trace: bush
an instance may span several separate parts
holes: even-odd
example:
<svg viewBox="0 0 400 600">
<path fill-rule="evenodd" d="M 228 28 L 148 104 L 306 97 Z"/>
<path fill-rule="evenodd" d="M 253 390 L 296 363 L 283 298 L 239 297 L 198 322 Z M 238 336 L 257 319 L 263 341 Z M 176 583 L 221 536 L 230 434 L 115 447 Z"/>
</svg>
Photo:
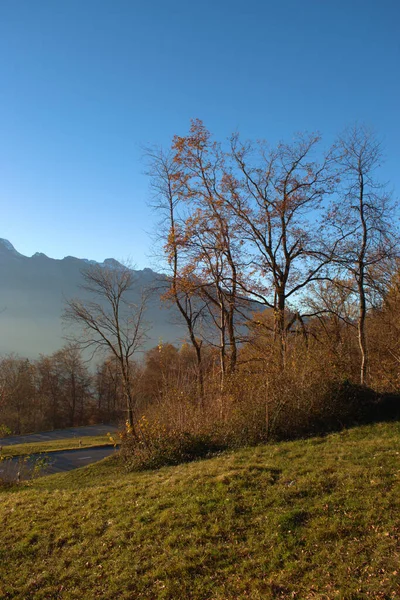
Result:
<svg viewBox="0 0 400 600">
<path fill-rule="evenodd" d="M 0 424 L 0 437 L 5 437 L 9 436 L 12 433 L 10 428 L 4 424 Z"/>
<path fill-rule="evenodd" d="M 400 414 L 400 398 L 396 396 L 380 395 L 370 388 L 345 381 L 330 379 L 323 372 L 315 370 L 306 377 L 298 377 L 296 372 L 288 371 L 270 378 L 268 388 L 263 390 L 262 374 L 251 378 L 237 376 L 234 380 L 234 390 L 224 423 L 219 423 L 219 434 L 229 446 L 251 445 L 268 441 L 293 439 L 313 435 L 321 435 L 347 427 L 388 419 L 398 418 Z"/>
<path fill-rule="evenodd" d="M 393 394 L 386 393 L 379 396 L 379 402 L 377 406 L 377 418 L 380 420 L 388 420 L 388 421 L 400 419 L 400 395 L 391 393 Z"/>
<path fill-rule="evenodd" d="M 146 417 L 142 417 L 133 429 L 128 424 L 125 431 L 121 436 L 121 442 L 120 453 L 125 466 L 129 471 L 138 470 L 156 469 L 163 466 L 179 464 L 210 456 L 223 448 L 213 442 L 210 436 L 170 430 L 156 421 L 152 422 L 148 421 Z"/>
<path fill-rule="evenodd" d="M 334 382 L 329 385 L 327 392 L 322 402 L 319 412 L 316 416 L 315 423 L 322 432 L 333 430 L 346 426 L 368 423 L 376 418 L 376 409 L 378 400 L 378 396 L 372 389 L 345 381 L 338 383 Z"/>
</svg>

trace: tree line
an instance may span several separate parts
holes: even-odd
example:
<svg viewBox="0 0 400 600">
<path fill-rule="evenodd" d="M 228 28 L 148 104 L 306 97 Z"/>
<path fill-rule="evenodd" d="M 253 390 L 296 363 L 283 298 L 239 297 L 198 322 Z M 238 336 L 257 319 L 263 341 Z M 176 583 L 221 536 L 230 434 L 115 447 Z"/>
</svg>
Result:
<svg viewBox="0 0 400 600">
<path fill-rule="evenodd" d="M 77 345 L 69 344 L 51 355 L 43 355 L 35 361 L 15 355 L 8 355 L 0 358 L 0 437 L 12 433 L 16 434 L 101 423 L 112 423 L 123 424 L 128 416 L 125 386 L 121 376 L 120 366 L 114 354 L 110 353 L 97 362 L 95 368 L 91 368 L 88 362 Z M 146 352 L 142 361 L 129 363 L 129 375 L 132 382 L 130 393 L 135 396 L 136 406 L 144 407 L 156 400 L 158 392 L 164 384 L 185 380 L 193 370 L 194 357 L 188 346 L 184 345 L 179 349 L 167 343 L 162 349 L 158 346 Z"/>
</svg>

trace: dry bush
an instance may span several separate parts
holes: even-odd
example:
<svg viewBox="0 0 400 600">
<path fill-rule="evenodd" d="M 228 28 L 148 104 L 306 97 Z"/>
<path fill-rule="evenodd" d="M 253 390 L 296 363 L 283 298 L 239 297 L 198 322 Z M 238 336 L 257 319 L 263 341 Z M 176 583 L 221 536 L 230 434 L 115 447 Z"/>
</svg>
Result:
<svg viewBox="0 0 400 600">
<path fill-rule="evenodd" d="M 144 415 L 136 424 L 134 429 L 127 424 L 126 429 L 121 436 L 121 456 L 127 471 L 134 470 L 154 469 L 162 466 L 179 464 L 210 456 L 222 448 L 215 443 L 210 436 L 197 434 L 187 431 L 181 431 L 167 428 L 157 420 L 149 421 Z"/>
<path fill-rule="evenodd" d="M 182 377 L 182 371 L 169 369 L 168 377 L 160 378 L 151 398 L 142 405 L 144 417 L 138 424 L 139 439 L 129 435 L 123 440 L 122 449 L 126 464 L 131 468 L 149 468 L 195 459 L 222 448 L 252 445 L 272 440 L 291 439 L 313 435 L 320 435 L 351 425 L 370 422 L 382 418 L 396 418 L 400 413 L 400 404 L 397 396 L 384 397 L 367 387 L 354 384 L 358 370 L 357 355 L 354 351 L 354 330 L 350 328 L 341 332 L 336 344 L 326 342 L 329 329 L 307 337 L 295 334 L 288 338 L 284 356 L 279 345 L 269 336 L 258 336 L 240 349 L 238 368 L 227 378 L 221 391 L 217 362 L 210 362 L 204 380 L 204 397 L 199 397 L 195 377 Z"/>
</svg>

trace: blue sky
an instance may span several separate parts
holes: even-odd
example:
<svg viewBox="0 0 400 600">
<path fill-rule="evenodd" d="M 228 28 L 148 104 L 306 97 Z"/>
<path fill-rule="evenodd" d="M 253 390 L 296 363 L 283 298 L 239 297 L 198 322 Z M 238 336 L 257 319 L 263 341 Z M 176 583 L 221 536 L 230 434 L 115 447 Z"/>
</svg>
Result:
<svg viewBox="0 0 400 600">
<path fill-rule="evenodd" d="M 56 259 L 71 255 L 99 260 L 109 257 L 132 260 L 138 267 L 153 266 L 151 234 L 156 218 L 147 206 L 149 195 L 141 146 L 152 143 L 168 146 L 173 135 L 187 133 L 191 118 L 200 118 L 220 140 L 237 130 L 245 137 L 267 139 L 273 143 L 280 139 L 290 139 L 296 131 L 321 131 L 327 146 L 345 126 L 359 120 L 374 128 L 385 144 L 386 162 L 381 173 L 400 196 L 400 2 L 396 0 L 250 0 L 178 1 L 94 0 L 0 0 L 0 198 L 2 209 L 0 236 L 9 239 L 21 253 L 30 255 L 39 250 Z"/>
</svg>

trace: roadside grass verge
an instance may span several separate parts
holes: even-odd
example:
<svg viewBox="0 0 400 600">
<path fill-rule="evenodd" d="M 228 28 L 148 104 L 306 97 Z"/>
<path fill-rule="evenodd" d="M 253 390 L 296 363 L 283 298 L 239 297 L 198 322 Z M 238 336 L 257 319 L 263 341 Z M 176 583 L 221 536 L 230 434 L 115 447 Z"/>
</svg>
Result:
<svg viewBox="0 0 400 600">
<path fill-rule="evenodd" d="M 330 600 L 397 599 L 400 595 L 400 423 L 382 423 L 361 427 L 318 438 L 273 444 L 223 453 L 211 459 L 139 473 L 125 473 L 117 456 L 75 471 L 44 478 L 0 492 L 0 598 L 37 599 L 119 598 L 224 600 L 285 598 Z"/>
<path fill-rule="evenodd" d="M 99 446 L 106 446 L 113 445 L 113 443 L 106 434 L 101 436 L 84 436 L 80 438 L 65 439 L 31 443 L 8 445 L 10 446 L 3 446 L 0 453 L 0 457 L 9 457 L 24 456 L 43 453 Z"/>
</svg>

